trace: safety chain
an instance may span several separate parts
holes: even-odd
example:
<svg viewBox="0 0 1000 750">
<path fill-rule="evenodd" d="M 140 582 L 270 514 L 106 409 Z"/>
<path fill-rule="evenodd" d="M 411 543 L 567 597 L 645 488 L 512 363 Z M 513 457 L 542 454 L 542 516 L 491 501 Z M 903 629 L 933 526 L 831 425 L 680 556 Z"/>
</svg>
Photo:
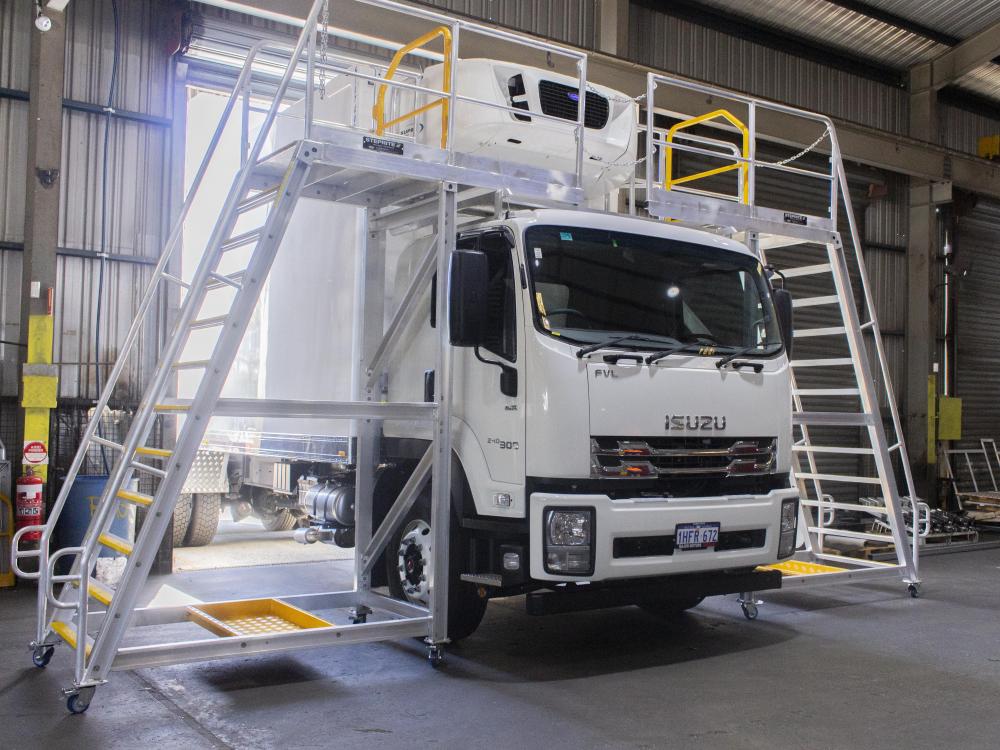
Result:
<svg viewBox="0 0 1000 750">
<path fill-rule="evenodd" d="M 768 164 L 774 166 L 784 166 L 794 161 L 807 154 L 820 144 L 830 133 L 830 129 L 828 125 L 822 134 L 811 144 L 794 155 L 783 160 L 775 162 L 760 162 L 763 164 Z"/>
<path fill-rule="evenodd" d="M 320 49 L 319 93 L 319 97 L 322 101 L 325 97 L 326 81 L 326 67 L 328 59 L 327 55 L 328 51 L 329 23 L 329 0 L 326 0 L 323 6 L 321 18 Z"/>
</svg>

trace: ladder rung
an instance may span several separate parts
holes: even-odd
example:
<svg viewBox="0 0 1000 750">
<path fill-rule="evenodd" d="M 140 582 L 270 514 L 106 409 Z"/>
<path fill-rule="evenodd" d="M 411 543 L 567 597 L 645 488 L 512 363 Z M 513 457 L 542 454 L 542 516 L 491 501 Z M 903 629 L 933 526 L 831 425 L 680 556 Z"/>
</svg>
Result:
<svg viewBox="0 0 1000 750">
<path fill-rule="evenodd" d="M 146 494 L 127 490 L 118 490 L 117 497 L 128 502 L 145 507 L 148 507 L 152 505 L 154 498 Z M 159 469 L 155 469 L 140 464 L 138 468 L 148 471 L 157 472 L 164 475 L 166 474 Z"/>
<path fill-rule="evenodd" d="M 138 461 L 132 461 L 131 465 L 134 469 L 162 478 L 166 478 L 166 472 L 163 470 Z"/>
<path fill-rule="evenodd" d="M 135 453 L 139 455 L 144 455 L 161 458 L 168 458 L 172 456 L 172 451 L 164 449 L 145 447 L 140 447 L 136 449 Z"/>
<path fill-rule="evenodd" d="M 186 289 L 190 289 L 190 284 L 187 282 L 172 274 L 166 272 L 162 272 L 161 277 L 166 280 L 176 284 Z"/>
<path fill-rule="evenodd" d="M 876 477 L 866 477 L 847 475 L 801 472 L 794 472 L 796 479 L 803 479 L 839 482 L 857 484 L 872 484 L 876 485 L 881 484 L 881 480 Z"/>
<path fill-rule="evenodd" d="M 96 435 L 95 435 L 90 439 L 96 444 L 116 450 L 120 451 L 123 450 L 123 446 L 119 444 Z"/>
<path fill-rule="evenodd" d="M 874 423 L 871 416 L 865 413 L 851 412 L 793 412 L 793 424 L 806 425 L 845 426 L 868 426 Z"/>
<path fill-rule="evenodd" d="M 793 445 L 792 452 L 813 453 L 852 454 L 870 455 L 874 452 L 872 448 L 837 446 L 822 446 L 800 445 Z"/>
<path fill-rule="evenodd" d="M 182 369 L 202 369 L 208 367 L 212 360 L 195 360 L 176 362 L 172 365 L 173 369 L 181 370 Z"/>
<path fill-rule="evenodd" d="M 793 389 L 794 394 L 802 396 L 836 396 L 859 395 L 861 391 L 857 388 L 805 388 L 801 389 Z"/>
<path fill-rule="evenodd" d="M 154 405 L 154 411 L 163 413 L 164 412 L 183 412 L 189 410 L 190 406 L 190 403 L 163 403 Z"/>
<path fill-rule="evenodd" d="M 243 200 L 237 207 L 237 211 L 241 213 L 253 210 L 262 206 L 272 203 L 276 200 L 278 190 L 281 186 L 281 182 L 263 190 L 256 194 Z"/>
<path fill-rule="evenodd" d="M 214 272 L 210 274 L 210 281 L 206 283 L 205 289 L 215 289 L 229 286 L 238 290 L 242 289 L 242 285 L 240 281 L 246 271 L 239 271 L 229 275 L 225 275 Z"/>
<path fill-rule="evenodd" d="M 64 641 L 74 649 L 77 647 L 77 630 L 73 624 L 57 620 L 51 622 L 51 629 Z M 86 653 L 89 657 L 93 646 L 93 640 L 90 636 L 86 636 Z"/>
<path fill-rule="evenodd" d="M 801 338 L 846 334 L 846 328 L 842 326 L 836 326 L 834 327 L 826 327 L 807 329 L 798 329 L 793 331 L 793 337 Z"/>
<path fill-rule="evenodd" d="M 880 515 L 888 515 L 889 509 L 883 505 L 863 505 L 856 503 L 829 501 L 820 501 L 808 498 L 800 498 L 800 503 L 805 506 L 827 509 L 834 509 L 855 512 L 868 512 Z"/>
<path fill-rule="evenodd" d="M 853 365 L 853 360 L 849 357 L 843 358 L 808 359 L 800 360 L 794 360 L 789 363 L 793 368 L 815 367 L 838 366 Z"/>
<path fill-rule="evenodd" d="M 870 320 L 860 325 L 860 329 L 862 330 L 866 330 L 873 327 L 874 325 L 874 320 Z"/>
<path fill-rule="evenodd" d="M 261 236 L 263 230 L 259 228 L 233 237 L 223 242 L 220 247 L 221 252 L 227 252 L 256 242 Z"/>
<path fill-rule="evenodd" d="M 88 595 L 97 601 L 107 606 L 110 605 L 114 592 L 110 587 L 90 576 L 88 583 Z M 74 581 L 73 586 L 79 588 L 79 581 Z"/>
<path fill-rule="evenodd" d="M 839 298 L 835 295 L 827 295 L 807 298 L 793 299 L 793 308 L 808 307 L 837 304 L 839 303 Z"/>
<path fill-rule="evenodd" d="M 888 447 L 888 452 L 892 452 L 898 450 L 902 447 L 902 442 L 898 442 Z"/>
<path fill-rule="evenodd" d="M 125 555 L 130 555 L 134 549 L 134 545 L 127 540 L 110 533 L 103 533 L 98 538 L 98 542 L 104 546 L 119 552 Z"/>
<path fill-rule="evenodd" d="M 224 325 L 228 319 L 228 315 L 221 315 L 192 321 L 189 325 L 189 329 L 205 329 Z"/>
<path fill-rule="evenodd" d="M 833 267 L 828 263 L 818 264 L 791 268 L 781 270 L 779 273 L 787 278 L 791 278 L 810 275 L 814 275 L 831 271 Z"/>
</svg>

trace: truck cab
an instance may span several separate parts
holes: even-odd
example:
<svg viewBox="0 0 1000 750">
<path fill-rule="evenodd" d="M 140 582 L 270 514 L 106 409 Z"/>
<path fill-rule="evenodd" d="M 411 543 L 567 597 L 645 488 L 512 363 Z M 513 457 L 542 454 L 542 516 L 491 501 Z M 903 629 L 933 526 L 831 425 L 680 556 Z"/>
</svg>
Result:
<svg viewBox="0 0 1000 750">
<path fill-rule="evenodd" d="M 716 234 L 652 220 L 594 212 L 546 209 L 506 213 L 502 218 L 465 227 L 458 236 L 452 265 L 449 325 L 453 351 L 453 440 L 452 639 L 466 635 L 475 627 L 489 598 L 526 593 L 534 613 L 635 603 L 663 612 L 687 608 L 705 595 L 769 587 L 747 579 L 757 567 L 791 556 L 795 550 L 799 492 L 790 486 L 791 408 L 788 344 L 791 339 L 791 304 L 786 291 L 773 288 L 766 268 L 746 245 Z M 429 503 L 419 500 L 386 552 L 386 584 L 399 597 L 425 605 L 429 598 Z M 433 378 L 436 321 L 432 313 L 436 281 L 426 291 L 428 315 L 418 318 L 388 376 L 387 391 L 393 401 L 422 401 L 431 393 L 400 390 Z M 383 435 L 382 504 L 389 505 L 431 437 L 416 423 L 386 422 Z M 426 242 L 417 242 L 401 254 L 395 279 L 404 284 Z"/>
</svg>

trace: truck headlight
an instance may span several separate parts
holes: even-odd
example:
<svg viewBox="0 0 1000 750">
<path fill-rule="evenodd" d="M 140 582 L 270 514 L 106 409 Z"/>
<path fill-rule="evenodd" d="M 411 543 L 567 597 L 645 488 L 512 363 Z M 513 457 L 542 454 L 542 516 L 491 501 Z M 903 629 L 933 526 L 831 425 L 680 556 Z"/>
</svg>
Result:
<svg viewBox="0 0 1000 750">
<path fill-rule="evenodd" d="M 545 545 L 544 555 L 546 572 L 573 575 L 588 575 L 594 572 L 594 508 L 567 508 L 565 509 L 547 509 L 544 515 L 545 523 L 544 537 Z"/>
<path fill-rule="evenodd" d="M 791 499 L 782 501 L 780 520 L 780 532 L 778 550 L 778 559 L 789 557 L 794 553 L 796 544 L 798 513 L 798 499 Z"/>
</svg>

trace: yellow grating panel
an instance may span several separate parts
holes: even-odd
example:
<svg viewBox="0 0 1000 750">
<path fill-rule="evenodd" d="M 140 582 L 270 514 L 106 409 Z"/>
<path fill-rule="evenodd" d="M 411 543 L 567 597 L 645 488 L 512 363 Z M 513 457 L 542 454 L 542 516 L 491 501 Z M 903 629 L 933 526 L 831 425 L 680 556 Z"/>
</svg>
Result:
<svg viewBox="0 0 1000 750">
<path fill-rule="evenodd" d="M 801 561 L 791 560 L 765 566 L 760 566 L 760 570 L 777 570 L 781 572 L 783 576 L 797 576 L 814 575 L 836 573 L 844 572 L 847 569 L 820 564 Z"/>
<path fill-rule="evenodd" d="M 206 603 L 187 607 L 189 619 L 219 636 L 246 636 L 290 632 L 305 629 L 331 627 L 330 623 L 303 610 L 276 599 L 258 599 L 241 601 Z"/>
</svg>

